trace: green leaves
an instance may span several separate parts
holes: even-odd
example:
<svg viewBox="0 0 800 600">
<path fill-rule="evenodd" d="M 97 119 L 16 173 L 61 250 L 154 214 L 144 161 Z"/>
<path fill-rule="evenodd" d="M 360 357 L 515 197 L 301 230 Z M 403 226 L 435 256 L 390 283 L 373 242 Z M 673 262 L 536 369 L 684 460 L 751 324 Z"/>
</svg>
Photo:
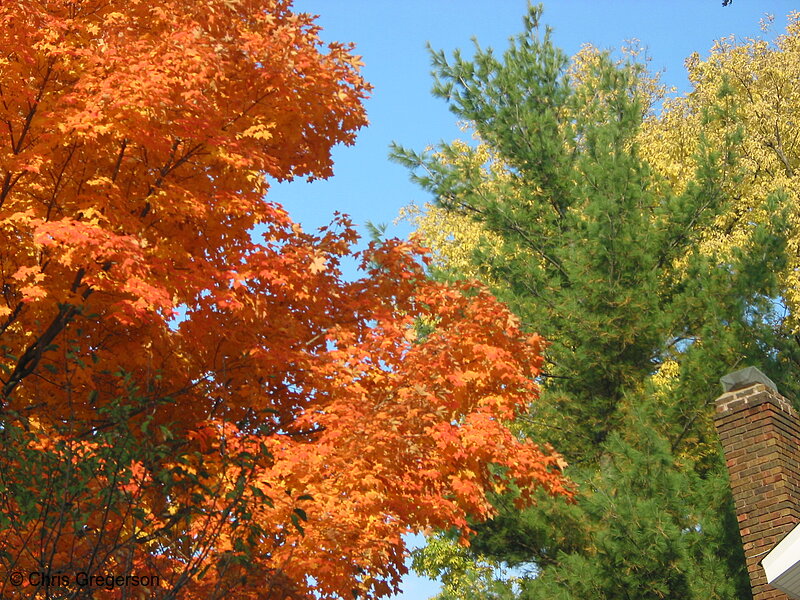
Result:
<svg viewBox="0 0 800 600">
<path fill-rule="evenodd" d="M 724 82 L 705 110 L 705 126 L 724 133 L 699 139 L 676 186 L 647 161 L 660 141 L 647 117 L 657 83 L 634 58 L 615 59 L 610 53 L 585 48 L 570 63 L 538 24 L 542 10 L 530 8 L 523 31 L 501 57 L 477 45 L 472 59 L 432 52 L 436 78 L 434 93 L 448 101 L 453 112 L 474 128 L 478 143 L 452 142 L 424 154 L 394 147 L 392 157 L 412 170 L 412 178 L 433 195 L 434 207 L 418 220 L 449 278 L 458 270 L 482 278 L 531 330 L 549 340 L 542 397 L 516 425 L 522 434 L 552 443 L 571 463 L 568 473 L 579 485 L 578 503 L 570 509 L 544 497 L 536 507 L 518 512 L 511 494 L 492 499 L 501 514 L 479 530 L 473 545 L 473 568 L 486 560 L 530 563 L 537 572 L 518 592 L 523 598 L 736 598 L 748 584 L 740 548 L 730 541 L 737 533 L 708 403 L 718 394 L 717 380 L 739 362 L 757 365 L 784 383 L 798 351 L 785 326 L 778 276 L 787 266 L 790 229 L 785 195 L 766 195 L 744 211 L 736 194 L 748 164 L 741 158 L 741 101 Z M 743 227 L 747 234 L 725 244 L 727 223 Z M 453 556 L 444 573 L 464 572 Z M 457 252 L 444 242 L 450 235 L 461 244 Z M 786 380 L 788 393 L 797 385 Z"/>
<path fill-rule="evenodd" d="M 291 521 L 294 526 L 300 534 L 304 536 L 305 532 L 304 528 L 300 525 L 300 521 L 306 522 L 308 519 L 305 511 L 299 508 L 295 508 L 290 516 Z"/>
</svg>

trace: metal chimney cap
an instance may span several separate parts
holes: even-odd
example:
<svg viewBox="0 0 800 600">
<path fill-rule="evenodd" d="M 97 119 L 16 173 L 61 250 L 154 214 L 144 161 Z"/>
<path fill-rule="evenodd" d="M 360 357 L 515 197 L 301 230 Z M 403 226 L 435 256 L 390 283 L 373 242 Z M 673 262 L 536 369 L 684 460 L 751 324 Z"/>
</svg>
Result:
<svg viewBox="0 0 800 600">
<path fill-rule="evenodd" d="M 755 367 L 751 366 L 735 371 L 724 376 L 720 379 L 724 392 L 732 391 L 744 388 L 756 383 L 761 383 L 777 392 L 777 386 L 763 373 Z"/>
</svg>

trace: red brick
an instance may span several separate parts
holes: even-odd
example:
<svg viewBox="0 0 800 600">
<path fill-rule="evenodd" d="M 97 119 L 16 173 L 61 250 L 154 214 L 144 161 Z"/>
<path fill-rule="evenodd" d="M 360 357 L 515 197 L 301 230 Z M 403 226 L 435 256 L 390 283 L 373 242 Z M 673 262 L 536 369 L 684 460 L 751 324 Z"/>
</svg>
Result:
<svg viewBox="0 0 800 600">
<path fill-rule="evenodd" d="M 765 554 L 800 520 L 800 420 L 789 402 L 775 391 L 762 384 L 756 384 L 724 394 L 716 400 L 715 424 L 722 444 L 728 469 L 754 600 L 789 600 L 786 595 L 767 584 L 764 572 L 759 563 Z"/>
</svg>

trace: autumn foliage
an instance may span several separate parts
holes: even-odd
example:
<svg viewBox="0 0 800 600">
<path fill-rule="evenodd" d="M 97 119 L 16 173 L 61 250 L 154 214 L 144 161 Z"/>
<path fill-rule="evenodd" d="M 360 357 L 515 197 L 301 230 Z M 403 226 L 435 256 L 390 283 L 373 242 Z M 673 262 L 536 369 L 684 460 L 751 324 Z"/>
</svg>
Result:
<svg viewBox="0 0 800 600">
<path fill-rule="evenodd" d="M 330 147 L 354 141 L 354 132 L 367 123 L 361 102 L 368 90 L 349 46 L 321 46 L 312 17 L 291 13 L 290 2 L 278 0 L 175 0 L 171 1 L 9 0 L 0 3 L 0 389 L 3 448 L 0 464 L 0 559 L 2 570 L 160 575 L 153 597 L 242 598 L 381 597 L 395 587 L 404 568 L 402 533 L 427 527 L 456 527 L 468 535 L 467 518 L 484 519 L 493 511 L 485 495 L 514 481 L 526 503 L 537 486 L 565 494 L 558 455 L 513 435 L 504 425 L 535 397 L 542 341 L 520 333 L 516 320 L 481 287 L 435 284 L 424 277 L 422 249 L 412 242 L 389 241 L 358 255 L 365 277 L 345 283 L 338 266 L 358 237 L 344 215 L 316 234 L 304 233 L 279 206 L 266 200 L 265 174 L 277 179 L 331 175 Z M 0 594 L 33 598 L 38 589 L 1 582 Z"/>
</svg>

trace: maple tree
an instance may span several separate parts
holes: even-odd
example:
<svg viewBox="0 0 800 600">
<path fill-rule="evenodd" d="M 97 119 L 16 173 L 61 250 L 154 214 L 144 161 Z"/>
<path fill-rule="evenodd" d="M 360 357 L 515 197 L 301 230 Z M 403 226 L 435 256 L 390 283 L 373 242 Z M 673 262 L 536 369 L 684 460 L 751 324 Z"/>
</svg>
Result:
<svg viewBox="0 0 800 600">
<path fill-rule="evenodd" d="M 315 234 L 305 233 L 280 206 L 265 200 L 266 175 L 278 180 L 331 175 L 330 147 L 350 142 L 366 120 L 361 102 L 368 90 L 351 47 L 336 43 L 323 48 L 311 16 L 293 13 L 289 0 L 176 0 L 172 1 L 14 0 L 0 4 L 0 418 L 4 447 L 1 475 L 7 487 L 0 497 L 0 561 L 6 571 L 160 576 L 145 592 L 160 597 L 324 598 L 385 596 L 395 588 L 404 569 L 402 533 L 427 527 L 457 527 L 466 541 L 470 525 L 494 513 L 486 493 L 518 487 L 520 505 L 530 502 L 536 488 L 567 495 L 559 454 L 507 429 L 507 423 L 536 396 L 542 340 L 520 332 L 518 321 L 479 284 L 444 285 L 425 278 L 423 250 L 414 242 L 375 243 L 359 255 L 364 278 L 345 283 L 338 266 L 358 237 L 344 215 Z M 41 590 L 29 581 L 17 589 L 6 579 L 0 593 L 32 598 Z M 74 598 L 83 592 L 62 584 Z"/>
</svg>

